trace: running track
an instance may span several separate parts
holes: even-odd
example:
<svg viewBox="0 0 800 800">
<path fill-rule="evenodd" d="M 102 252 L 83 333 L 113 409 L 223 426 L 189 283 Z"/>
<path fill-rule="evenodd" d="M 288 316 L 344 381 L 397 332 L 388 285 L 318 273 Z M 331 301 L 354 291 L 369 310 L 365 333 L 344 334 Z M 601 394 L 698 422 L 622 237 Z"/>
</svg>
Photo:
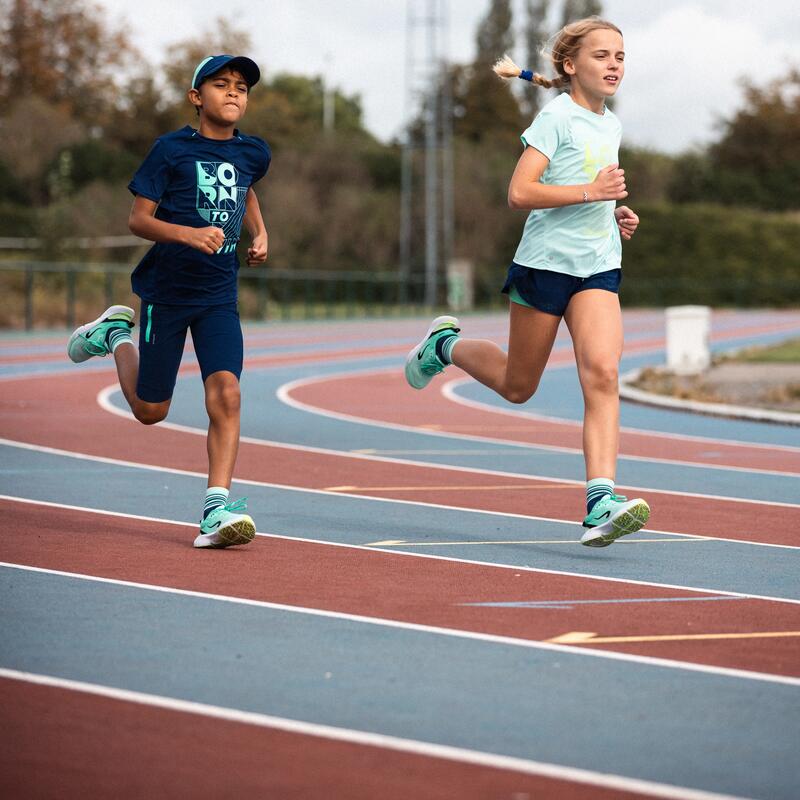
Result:
<svg viewBox="0 0 800 800">
<path fill-rule="evenodd" d="M 514 408 L 451 369 L 423 393 L 407 389 L 397 366 L 427 324 L 423 320 L 254 325 L 247 329 L 242 440 L 234 495 L 246 495 L 261 535 L 248 547 L 210 553 L 191 549 L 206 470 L 202 392 L 189 350 L 167 425 L 144 428 L 127 415 L 109 359 L 75 366 L 65 360 L 63 334 L 0 338 L 0 450 L 2 454 L 0 573 L 4 613 L 0 621 L 0 789 L 7 797 L 154 796 L 309 798 L 427 798 L 798 797 L 800 776 L 795 754 L 800 735 L 800 584 L 798 577 L 800 430 L 624 405 L 618 491 L 648 497 L 654 512 L 647 530 L 600 551 L 576 545 L 582 508 L 581 401 L 568 341 L 562 332 L 537 397 Z M 713 346 L 724 349 L 800 335 L 800 313 L 728 313 L 714 315 Z M 627 313 L 625 370 L 663 360 L 662 313 Z M 463 321 L 466 334 L 505 341 L 503 316 L 473 316 Z"/>
</svg>

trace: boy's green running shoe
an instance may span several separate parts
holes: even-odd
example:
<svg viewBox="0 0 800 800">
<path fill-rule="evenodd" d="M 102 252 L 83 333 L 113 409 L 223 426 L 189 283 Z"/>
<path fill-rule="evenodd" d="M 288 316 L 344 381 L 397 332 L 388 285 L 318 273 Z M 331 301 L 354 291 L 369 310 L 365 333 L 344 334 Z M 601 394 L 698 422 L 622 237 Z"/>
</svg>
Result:
<svg viewBox="0 0 800 800">
<path fill-rule="evenodd" d="M 246 497 L 231 503 L 216 508 L 200 523 L 200 533 L 193 542 L 195 548 L 223 548 L 233 545 L 243 545 L 252 541 L 255 535 L 255 524 L 251 517 L 243 512 L 247 510 Z"/>
<path fill-rule="evenodd" d="M 641 498 L 628 501 L 626 497 L 612 494 L 604 497 L 596 503 L 583 522 L 583 526 L 588 529 L 580 539 L 582 545 L 594 547 L 604 547 L 610 545 L 618 538 L 636 532 L 645 525 L 649 517 L 650 509 L 647 503 Z"/>
<path fill-rule="evenodd" d="M 436 343 L 443 338 L 455 335 L 460 331 L 457 318 L 450 316 L 441 316 L 434 319 L 422 340 L 411 350 L 406 359 L 405 366 L 405 377 L 410 386 L 416 389 L 423 389 L 437 373 L 442 372 L 447 365 L 436 355 Z"/>
<path fill-rule="evenodd" d="M 69 358 L 74 362 L 79 363 L 85 361 L 94 356 L 104 357 L 110 352 L 106 343 L 106 338 L 109 330 L 113 328 L 124 328 L 129 329 L 134 327 L 133 320 L 135 312 L 131 308 L 120 305 L 110 306 L 98 319 L 79 327 L 72 333 L 68 342 L 67 350 Z"/>
</svg>

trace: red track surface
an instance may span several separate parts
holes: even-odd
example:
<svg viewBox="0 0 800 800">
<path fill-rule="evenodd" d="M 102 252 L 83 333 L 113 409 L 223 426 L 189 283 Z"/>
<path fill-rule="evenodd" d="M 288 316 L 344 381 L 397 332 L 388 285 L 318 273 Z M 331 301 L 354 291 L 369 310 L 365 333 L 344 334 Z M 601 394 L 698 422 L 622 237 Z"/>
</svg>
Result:
<svg viewBox="0 0 800 800">
<path fill-rule="evenodd" d="M 0 704 L 3 708 L 4 734 L 0 739 L 0 795 L 7 798 L 144 798 L 273 798 L 280 800 L 343 798 L 350 800 L 451 800 L 455 797 L 488 798 L 557 797 L 562 800 L 610 800 L 615 797 L 636 798 L 642 795 L 570 782 L 270 729 L 59 689 L 0 679 Z"/>
<path fill-rule="evenodd" d="M 342 454 L 322 454 L 281 447 L 241 443 L 236 473 L 238 478 L 316 489 L 345 485 L 354 487 L 352 494 L 444 504 L 468 508 L 569 520 L 580 517 L 584 488 L 579 485 L 390 462 L 370 460 Z M 102 411 L 93 400 L 97 392 L 111 382 L 109 373 L 81 373 L 59 383 L 59 393 L 46 393 L 47 379 L 5 381 L 0 406 L 0 437 L 88 454 L 205 473 L 207 466 L 204 438 L 156 426 L 149 427 Z M 667 493 L 649 495 L 653 509 L 651 529 L 793 546 L 797 544 L 795 531 L 800 529 L 800 508 L 693 497 Z M 69 409 L 69 420 L 64 419 L 65 409 Z"/>
<path fill-rule="evenodd" d="M 468 603 L 710 596 L 705 593 L 470 564 L 276 538 L 259 539 L 248 547 L 219 552 L 192 553 L 193 526 L 179 526 L 1 500 L 0 509 L 12 530 L 32 532 L 27 536 L 0 537 L 0 561 L 169 587 L 539 641 L 543 641 L 571 631 L 592 631 L 601 636 L 673 635 L 800 630 L 800 605 L 751 599 L 580 605 L 560 609 L 463 606 Z M 591 645 L 600 648 L 697 663 L 800 677 L 800 664 L 796 659 L 798 638 L 766 638 L 755 648 L 751 638 Z"/>
<path fill-rule="evenodd" d="M 396 371 L 323 378 L 293 388 L 289 396 L 304 404 L 322 410 L 358 417 L 374 421 L 422 428 L 431 431 L 492 438 L 518 443 L 572 448 L 581 452 L 582 424 L 573 422 L 541 421 L 486 408 L 479 409 L 451 402 L 436 390 L 423 392 L 409 390 L 401 372 Z M 620 443 L 620 454 L 648 458 L 669 459 L 713 466 L 734 466 L 749 469 L 768 469 L 800 474 L 800 452 L 717 442 L 707 442 L 622 431 Z M 567 355 L 553 361 L 557 363 L 567 360 Z"/>
<path fill-rule="evenodd" d="M 191 550 L 195 528 L 11 501 L 0 501 L 5 526 L 15 534 L 0 537 L 0 560 L 37 567 L 539 642 L 573 631 L 592 631 L 598 636 L 737 634 L 800 630 L 800 605 L 751 599 L 593 604 L 556 608 L 478 607 L 468 603 L 703 597 L 704 593 L 474 564 L 276 538 L 258 538 L 250 547 L 204 553 Z M 12 797 L 144 796 L 385 798 L 517 797 L 604 798 L 623 796 L 619 791 L 253 726 L 0 678 L 0 704 L 5 736 L 0 737 L 0 795 Z M 251 480 L 312 489 L 348 486 L 347 493 L 569 520 L 580 516 L 583 486 L 554 481 L 518 478 L 244 443 L 235 475 Z M 114 373 L 73 371 L 60 376 L 56 389 L 51 375 L 4 380 L 0 409 L 0 436 L 47 447 L 205 474 L 205 438 L 160 427 L 148 428 L 98 409 L 94 395 L 114 380 Z M 293 390 L 294 398 L 319 408 L 378 421 L 503 440 L 580 449 L 580 427 L 570 422 L 542 422 L 450 403 L 437 392 L 414 393 L 396 372 L 322 380 Z M 800 508 L 652 493 L 651 528 L 726 538 L 795 546 Z M 591 644 L 591 648 L 785 676 L 800 677 L 796 638 L 716 639 Z M 800 455 L 787 451 L 623 433 L 622 452 L 629 455 L 800 473 Z M 346 360 L 404 353 L 397 345 L 369 347 L 361 325 L 336 327 L 335 343 L 356 345 L 340 351 L 250 355 L 247 367 Z M 295 327 L 287 337 L 259 331 L 248 337 L 248 350 L 273 345 L 330 344 L 325 328 Z M 780 325 L 751 325 L 717 335 L 717 339 L 781 329 Z M 0 358 L 6 364 L 52 360 L 52 355 L 10 356 Z M 634 341 L 628 352 L 661 346 L 660 338 Z M 395 328 L 417 335 L 412 322 L 398 321 Z M 572 359 L 563 350 L 554 356 L 554 364 Z"/>
</svg>

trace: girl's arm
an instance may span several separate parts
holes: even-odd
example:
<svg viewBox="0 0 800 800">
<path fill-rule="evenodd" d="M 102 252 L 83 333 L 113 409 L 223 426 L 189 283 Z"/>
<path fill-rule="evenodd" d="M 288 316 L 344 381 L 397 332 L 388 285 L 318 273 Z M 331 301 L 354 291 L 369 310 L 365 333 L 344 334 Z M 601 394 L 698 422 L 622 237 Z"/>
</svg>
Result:
<svg viewBox="0 0 800 800">
<path fill-rule="evenodd" d="M 218 251 L 224 242 L 224 233 L 221 228 L 211 226 L 200 228 L 178 225 L 159 220 L 154 217 L 158 204 L 142 196 L 136 196 L 129 217 L 129 229 L 134 234 L 151 241 L 158 242 L 184 244 L 207 254 L 212 254 Z"/>
<path fill-rule="evenodd" d="M 529 145 L 525 150 L 519 160 L 511 179 L 508 194 L 508 203 L 511 208 L 528 210 L 560 207 L 588 202 L 624 199 L 628 195 L 625 189 L 624 172 L 617 164 L 610 165 L 600 170 L 592 183 L 567 186 L 541 184 L 540 180 L 550 160 L 542 153 Z"/>
<path fill-rule="evenodd" d="M 626 240 L 630 240 L 637 228 L 639 223 L 639 217 L 628 206 L 620 206 L 615 209 L 614 213 L 619 229 L 621 237 Z"/>
<path fill-rule="evenodd" d="M 246 196 L 246 206 L 244 222 L 252 238 L 252 242 L 248 252 L 247 265 L 252 266 L 266 261 L 268 249 L 268 235 L 266 231 L 257 197 L 252 187 L 250 187 Z"/>
</svg>

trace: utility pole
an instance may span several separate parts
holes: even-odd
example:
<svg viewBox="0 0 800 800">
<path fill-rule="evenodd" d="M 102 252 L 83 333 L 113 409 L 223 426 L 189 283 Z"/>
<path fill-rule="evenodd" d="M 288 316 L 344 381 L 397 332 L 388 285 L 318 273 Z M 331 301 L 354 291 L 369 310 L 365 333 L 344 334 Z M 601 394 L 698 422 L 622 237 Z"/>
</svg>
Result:
<svg viewBox="0 0 800 800">
<path fill-rule="evenodd" d="M 424 270 L 425 280 L 424 303 L 429 306 L 437 304 L 443 263 L 447 263 L 452 254 L 453 240 L 453 200 L 452 107 L 446 46 L 448 35 L 448 0 L 407 0 L 406 35 L 406 84 L 405 117 L 407 126 L 402 155 L 400 234 L 400 254 L 401 300 L 408 300 L 408 288 L 416 260 L 413 250 L 415 221 L 422 215 L 415 213 L 418 194 L 424 198 Z M 417 185 L 419 178 L 415 173 L 415 151 L 423 152 L 421 163 L 425 191 L 421 194 Z M 417 141 L 412 123 L 421 117 L 424 124 L 423 141 Z"/>
</svg>

